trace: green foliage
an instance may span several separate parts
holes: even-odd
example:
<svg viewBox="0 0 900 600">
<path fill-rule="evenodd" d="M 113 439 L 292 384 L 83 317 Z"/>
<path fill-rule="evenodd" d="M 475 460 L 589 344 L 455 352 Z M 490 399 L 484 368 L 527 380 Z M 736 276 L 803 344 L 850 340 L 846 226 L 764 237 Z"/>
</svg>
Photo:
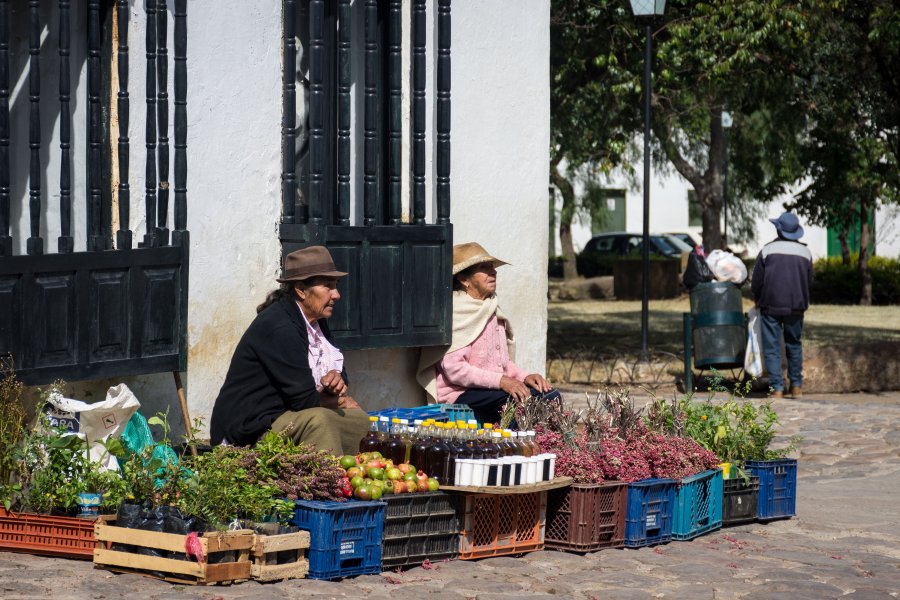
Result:
<svg viewBox="0 0 900 600">
<path fill-rule="evenodd" d="M 23 487 L 23 506 L 25 510 L 40 513 L 62 512 L 73 513 L 78 503 L 78 493 L 98 493 L 102 495 L 101 510 L 107 512 L 114 510 L 127 495 L 127 488 L 118 471 L 104 469 L 100 463 L 91 459 L 88 441 L 66 431 L 65 427 L 52 427 L 45 414 L 41 414 L 37 426 L 26 437 L 21 456 L 25 483 Z M 123 449 L 117 439 L 103 444 L 106 452 L 114 455 Z"/>
<path fill-rule="evenodd" d="M 858 263 L 858 254 L 853 253 L 849 265 L 843 265 L 840 257 L 821 258 L 814 263 L 814 277 L 811 293 L 812 302 L 823 304 L 857 304 L 860 298 L 861 280 Z M 869 258 L 869 267 L 872 277 L 872 303 L 878 305 L 890 305 L 900 303 L 900 260 L 877 256 Z"/>
<path fill-rule="evenodd" d="M 22 489 L 19 479 L 19 461 L 27 416 L 21 398 L 24 387 L 16 378 L 13 366 L 12 356 L 0 359 L 0 372 L 2 376 L 0 383 L 0 501 L 8 511 Z"/>
<path fill-rule="evenodd" d="M 715 391 L 723 391 L 722 385 L 713 385 L 714 391 L 703 401 L 697 401 L 692 394 L 669 401 L 659 398 L 652 403 L 644 422 L 652 429 L 666 434 L 686 435 L 727 461 L 742 466 L 747 460 L 770 460 L 784 457 L 795 450 L 800 438 L 792 438 L 788 446 L 777 449 L 771 449 L 779 422 L 777 414 L 768 400 L 758 403 L 745 399 L 744 395 L 750 390 L 751 381 L 743 386 L 736 387 L 723 402 L 714 399 Z"/>
<path fill-rule="evenodd" d="M 248 459 L 253 460 L 251 450 L 247 448 L 219 445 L 210 452 L 191 459 L 190 464 L 193 475 L 189 480 L 179 505 L 185 513 L 198 516 L 217 527 L 224 527 L 237 518 L 259 521 L 274 519 L 286 523 L 292 512 L 292 504 L 276 498 L 279 490 L 272 486 L 262 485 L 250 480 L 245 465 Z"/>
<path fill-rule="evenodd" d="M 184 453 L 180 457 L 172 450 L 171 429 L 168 420 L 168 409 L 147 419 L 148 425 L 160 427 L 163 431 L 159 443 L 147 447 L 142 452 L 130 454 L 122 466 L 122 476 L 126 483 L 130 499 L 137 503 L 148 503 L 159 506 L 176 506 L 185 492 L 193 473 L 184 464 L 185 455 L 190 448 L 190 444 L 184 446 Z M 185 437 L 192 443 L 194 430 Z"/>
</svg>

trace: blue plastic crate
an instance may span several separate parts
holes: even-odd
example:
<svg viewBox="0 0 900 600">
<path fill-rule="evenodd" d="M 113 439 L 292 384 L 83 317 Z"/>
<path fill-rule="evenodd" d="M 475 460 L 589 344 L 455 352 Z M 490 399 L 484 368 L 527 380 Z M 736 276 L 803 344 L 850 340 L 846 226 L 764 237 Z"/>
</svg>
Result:
<svg viewBox="0 0 900 600">
<path fill-rule="evenodd" d="M 625 536 L 624 546 L 629 547 L 640 547 L 670 542 L 672 536 L 673 516 L 675 501 L 675 481 L 670 479 L 648 479 L 628 484 L 628 491 Z"/>
<path fill-rule="evenodd" d="M 797 459 L 780 459 L 768 461 L 747 461 L 746 468 L 755 476 L 759 476 L 759 485 L 757 519 L 761 521 L 789 518 L 796 514 Z"/>
<path fill-rule="evenodd" d="M 411 422 L 417 419 L 424 420 L 430 418 L 436 421 L 450 421 L 474 419 L 474 411 L 469 406 L 462 404 L 433 404 L 419 407 L 395 407 L 372 411 L 367 414 L 371 416 L 406 419 Z"/>
<path fill-rule="evenodd" d="M 721 469 L 715 469 L 681 479 L 681 486 L 676 489 L 674 518 L 672 534 L 673 539 L 680 540 L 689 540 L 713 530 L 718 529 L 722 526 L 722 512 L 723 478 Z"/>
<path fill-rule="evenodd" d="M 310 546 L 308 554 L 309 569 L 308 578 L 330 580 L 356 575 L 381 573 L 383 521 L 386 503 L 371 501 L 311 501 L 297 500 L 295 506 L 295 512 L 291 524 L 310 532 Z"/>
</svg>

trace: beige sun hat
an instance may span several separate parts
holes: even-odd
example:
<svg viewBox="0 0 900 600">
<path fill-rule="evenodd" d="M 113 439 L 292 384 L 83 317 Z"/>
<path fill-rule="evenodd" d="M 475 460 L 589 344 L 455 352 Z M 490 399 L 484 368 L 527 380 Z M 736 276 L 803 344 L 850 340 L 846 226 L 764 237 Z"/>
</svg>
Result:
<svg viewBox="0 0 900 600">
<path fill-rule="evenodd" d="M 510 264 L 489 254 L 480 244 L 473 242 L 461 244 L 453 246 L 453 262 L 452 275 L 455 275 L 468 268 L 475 265 L 486 262 L 491 262 L 495 268 L 500 266 Z"/>
</svg>

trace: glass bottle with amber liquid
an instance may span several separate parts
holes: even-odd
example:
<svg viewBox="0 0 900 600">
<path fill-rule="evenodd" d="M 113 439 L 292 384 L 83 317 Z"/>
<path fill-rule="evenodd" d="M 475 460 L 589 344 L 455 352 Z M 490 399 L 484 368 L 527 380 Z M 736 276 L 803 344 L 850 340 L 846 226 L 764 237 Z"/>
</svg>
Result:
<svg viewBox="0 0 900 600">
<path fill-rule="evenodd" d="M 425 456 L 425 468 L 423 469 L 428 475 L 437 479 L 440 484 L 445 485 L 449 478 L 449 460 L 450 450 L 444 439 L 444 423 L 434 423 L 435 431 L 435 436 L 433 441 L 426 451 Z"/>
<path fill-rule="evenodd" d="M 431 437 L 432 433 L 431 420 L 427 420 L 418 428 L 416 436 L 412 443 L 409 463 L 419 469 L 425 470 L 426 456 L 426 452 L 431 443 Z"/>
<path fill-rule="evenodd" d="M 370 426 L 369 432 L 361 439 L 359 446 L 359 453 L 377 451 L 381 452 L 382 444 L 379 432 L 379 417 L 375 416 L 369 416 Z"/>
<path fill-rule="evenodd" d="M 495 459 L 500 457 L 500 448 L 495 442 L 495 440 L 492 436 L 493 431 L 487 428 L 487 424 L 485 424 L 485 429 L 480 441 L 480 448 L 483 459 Z"/>
<path fill-rule="evenodd" d="M 470 421 L 468 424 L 468 429 L 466 442 L 467 450 L 468 450 L 467 454 L 471 454 L 468 458 L 479 460 L 483 458 L 477 434 L 477 423 Z"/>
<path fill-rule="evenodd" d="M 383 455 L 391 460 L 396 464 L 405 463 L 406 449 L 406 444 L 402 436 L 402 426 L 399 418 L 393 418 L 391 431 L 386 448 L 386 452 L 382 452 Z"/>
</svg>

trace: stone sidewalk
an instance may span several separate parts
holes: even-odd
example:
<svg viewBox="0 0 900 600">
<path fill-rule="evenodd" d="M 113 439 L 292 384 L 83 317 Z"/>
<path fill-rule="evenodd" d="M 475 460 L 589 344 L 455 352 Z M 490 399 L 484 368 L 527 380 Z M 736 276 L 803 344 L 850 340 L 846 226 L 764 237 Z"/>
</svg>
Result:
<svg viewBox="0 0 900 600">
<path fill-rule="evenodd" d="M 798 516 L 790 520 L 723 529 L 691 541 L 634 550 L 606 550 L 584 556 L 546 550 L 517 557 L 437 563 L 431 567 L 359 577 L 339 582 L 299 580 L 269 584 L 250 582 L 228 587 L 179 586 L 133 575 L 118 575 L 92 568 L 91 563 L 0 552 L 0 598 L 7 600 L 42 598 L 102 599 L 137 598 L 144 600 L 200 599 L 338 598 L 361 597 L 398 600 L 423 598 L 446 599 L 593 598 L 635 599 L 668 598 L 699 600 L 737 598 L 803 600 L 836 598 L 873 599 L 900 598 L 900 393 L 809 396 L 801 401 L 785 400 L 778 403 L 785 436 L 802 435 L 799 476 Z"/>
</svg>

